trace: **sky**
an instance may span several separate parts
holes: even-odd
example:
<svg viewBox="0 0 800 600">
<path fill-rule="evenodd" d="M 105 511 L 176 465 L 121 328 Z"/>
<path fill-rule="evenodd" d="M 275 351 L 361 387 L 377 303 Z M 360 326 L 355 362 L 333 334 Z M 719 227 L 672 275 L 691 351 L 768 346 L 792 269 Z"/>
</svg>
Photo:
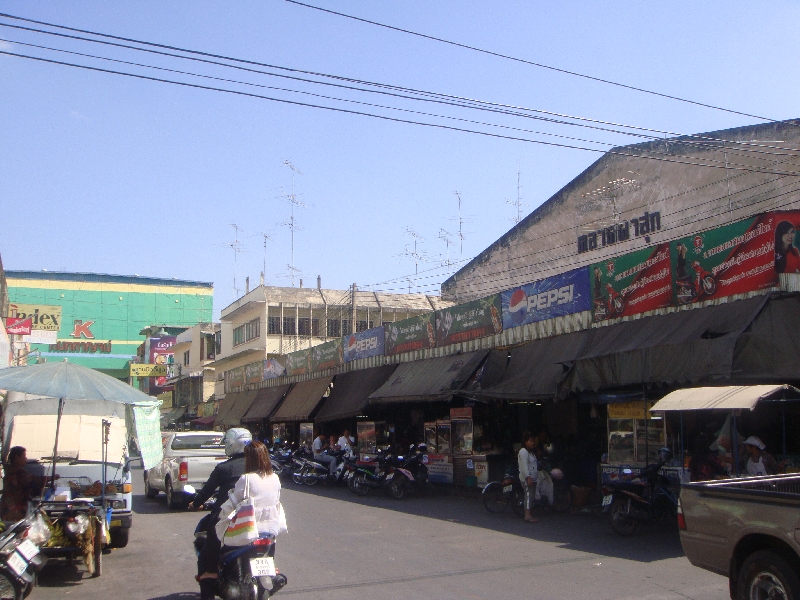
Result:
<svg viewBox="0 0 800 600">
<path fill-rule="evenodd" d="M 52 2 L 0 1 L 0 12 L 38 21 L 247 61 L 211 59 L 240 69 L 0 26 L 0 122 L 0 251 L 5 269 L 92 272 L 205 281 L 214 283 L 214 316 L 243 293 L 245 276 L 255 286 L 263 269 L 268 285 L 315 285 L 318 274 L 325 288 L 344 289 L 354 283 L 361 289 L 438 294 L 440 282 L 514 226 L 516 215 L 527 215 L 601 156 L 597 151 L 648 139 L 575 125 L 586 122 L 526 111 L 519 117 L 520 107 L 656 130 L 655 136 L 703 132 L 764 122 L 760 119 L 655 96 L 415 36 L 280 0 L 249 2 Z M 775 120 L 797 117 L 800 4 L 793 2 L 573 2 L 509 1 L 371 2 L 307 0 L 312 5 L 541 64 Z M 31 60 L 9 54 L 24 55 L 238 92 L 230 93 Z M 0 23 L 113 41 L 2 17 Z M 134 65 L 28 46 L 24 43 L 124 61 Z M 455 105 L 465 99 L 485 101 L 482 111 Z M 388 119 L 400 119 L 448 127 L 430 127 Z M 294 244 L 289 228 L 294 196 Z M 565 144 L 594 150 L 580 150 L 535 142 Z"/>
</svg>

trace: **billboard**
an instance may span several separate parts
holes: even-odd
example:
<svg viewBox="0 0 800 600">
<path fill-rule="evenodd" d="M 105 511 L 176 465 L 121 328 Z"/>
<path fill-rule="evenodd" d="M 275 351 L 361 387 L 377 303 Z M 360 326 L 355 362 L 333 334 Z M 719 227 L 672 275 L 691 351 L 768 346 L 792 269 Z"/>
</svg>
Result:
<svg viewBox="0 0 800 600">
<path fill-rule="evenodd" d="M 256 384 L 260 383 L 263 379 L 263 360 L 258 362 L 252 363 L 244 366 L 245 372 L 245 380 L 246 384 Z"/>
<path fill-rule="evenodd" d="M 674 275 L 673 293 L 675 305 L 683 305 L 773 287 L 778 283 L 776 268 L 776 225 L 777 213 L 767 213 L 670 242 Z M 787 216 L 788 222 L 792 217 Z"/>
<path fill-rule="evenodd" d="M 310 349 L 306 349 L 286 354 L 286 374 L 290 376 L 308 373 L 311 369 L 311 354 Z"/>
<path fill-rule="evenodd" d="M 435 324 L 435 314 L 433 312 L 390 323 L 384 324 L 385 330 L 385 355 L 391 355 L 416 350 L 431 348 L 436 345 Z"/>
<path fill-rule="evenodd" d="M 591 309 L 589 271 L 585 268 L 581 268 L 528 284 L 500 293 L 503 329 L 510 328 L 584 311 Z"/>
<path fill-rule="evenodd" d="M 324 343 L 311 348 L 311 364 L 312 370 L 322 370 L 337 367 L 344 363 L 343 348 L 342 339 L 336 339 Z"/>
<path fill-rule="evenodd" d="M 385 336 L 384 327 L 381 326 L 352 334 L 343 338 L 343 345 L 344 361 L 349 362 L 354 360 L 383 355 L 385 346 Z"/>
<path fill-rule="evenodd" d="M 130 377 L 166 377 L 167 373 L 167 369 L 166 365 L 152 364 L 142 364 L 130 363 Z"/>
<path fill-rule="evenodd" d="M 775 243 L 775 267 L 776 273 L 800 273 L 800 251 L 798 251 L 795 232 L 800 226 L 800 211 L 780 211 L 774 213 L 775 233 L 774 237 Z"/>
<path fill-rule="evenodd" d="M 436 346 L 442 346 L 467 341 L 478 338 L 489 336 L 502 331 L 501 304 L 501 298 L 499 293 L 488 297 L 440 310 L 435 312 L 436 330 Z"/>
<path fill-rule="evenodd" d="M 240 366 L 242 367 L 237 367 L 228 371 L 226 374 L 230 376 L 230 381 L 225 383 L 228 383 L 228 387 L 239 387 L 244 386 L 245 382 L 245 370 L 244 366 Z"/>
<path fill-rule="evenodd" d="M 263 361 L 263 372 L 262 376 L 264 380 L 282 376 L 286 374 L 286 369 L 274 358 Z"/>
<path fill-rule="evenodd" d="M 31 319 L 31 329 L 36 330 L 59 331 L 62 319 L 62 306 L 52 305 L 9 303 L 9 316 L 18 319 Z"/>
<path fill-rule="evenodd" d="M 165 369 L 170 365 L 174 363 L 174 353 L 172 349 L 175 343 L 175 336 L 150 337 L 150 353 L 149 360 L 150 364 L 163 365 Z M 161 393 L 172 390 L 173 386 L 166 384 L 167 377 L 166 374 L 162 376 L 155 376 L 150 379 L 149 394 L 156 396 Z"/>
<path fill-rule="evenodd" d="M 6 317 L 6 332 L 10 335 L 30 335 L 32 330 L 32 318 L 30 317 L 23 318 L 17 317 Z"/>
<path fill-rule="evenodd" d="M 598 321 L 632 315 L 670 306 L 672 302 L 672 281 L 669 243 L 663 243 L 653 247 L 647 248 L 605 260 L 604 262 L 591 265 L 592 298 L 593 302 L 592 311 L 594 320 Z"/>
</svg>

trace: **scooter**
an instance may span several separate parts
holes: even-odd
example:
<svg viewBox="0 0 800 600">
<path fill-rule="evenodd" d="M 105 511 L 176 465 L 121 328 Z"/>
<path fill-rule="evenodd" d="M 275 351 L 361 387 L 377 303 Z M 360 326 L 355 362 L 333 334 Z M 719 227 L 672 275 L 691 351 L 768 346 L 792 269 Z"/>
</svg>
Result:
<svg viewBox="0 0 800 600">
<path fill-rule="evenodd" d="M 28 596 L 32 590 L 37 575 L 46 563 L 47 559 L 44 554 L 40 553 L 40 546 L 28 537 L 29 532 L 36 516 L 35 514 L 13 523 L 0 536 L 0 597 L 18 600 Z M 46 538 L 38 540 L 43 544 L 51 537 L 47 531 Z"/>
<path fill-rule="evenodd" d="M 603 488 L 604 498 L 602 504 L 605 511 L 610 511 L 612 529 L 621 536 L 628 536 L 634 534 L 641 523 L 648 521 L 666 521 L 677 517 L 678 495 L 672 488 L 672 483 L 659 471 L 672 457 L 672 452 L 667 448 L 662 448 L 659 452 L 659 458 L 657 462 L 644 468 L 637 478 L 627 482 L 609 484 Z M 629 468 L 622 472 L 628 475 L 633 474 Z"/>
<path fill-rule="evenodd" d="M 676 296 L 679 304 L 688 304 L 703 297 L 710 297 L 716 292 L 716 281 L 713 274 L 705 270 L 698 261 L 693 261 L 691 266 L 695 273 L 694 279 L 688 277 L 677 280 L 677 292 Z"/>
<path fill-rule="evenodd" d="M 368 495 L 373 489 L 377 489 L 383 486 L 386 477 L 388 473 L 387 463 L 392 457 L 383 454 L 379 449 L 377 459 L 370 461 L 360 461 L 348 466 L 352 470 L 347 480 L 348 488 L 357 495 L 362 496 Z"/>
<path fill-rule="evenodd" d="M 343 482 L 347 471 L 345 467 L 345 451 L 340 450 L 335 452 L 329 452 L 328 454 L 337 460 L 332 476 L 327 463 L 323 463 L 312 460 L 307 460 L 300 470 L 293 474 L 293 479 L 296 483 L 300 482 L 306 485 L 312 486 L 321 481 L 326 481 Z"/>
<path fill-rule="evenodd" d="M 427 452 L 427 447 L 424 443 L 417 446 L 411 445 L 409 455 L 405 457 L 398 456 L 397 460 L 399 464 L 390 472 L 386 475 L 384 486 L 386 493 L 397 500 L 403 500 L 412 490 L 422 490 L 429 494 L 433 491 L 428 476 L 428 470 L 422 459 Z"/>
<path fill-rule="evenodd" d="M 288 584 L 287 576 L 277 572 L 274 561 L 275 547 L 275 537 L 269 534 L 264 534 L 247 546 L 228 547 L 223 545 L 220 556 L 218 579 L 206 579 L 200 584 L 213 586 L 213 593 L 224 600 L 261 600 L 270 597 Z M 210 515 L 206 515 L 198 522 L 194 534 L 194 547 L 198 557 L 205 543 L 207 523 Z M 197 492 L 188 484 L 183 490 L 191 496 Z"/>
</svg>

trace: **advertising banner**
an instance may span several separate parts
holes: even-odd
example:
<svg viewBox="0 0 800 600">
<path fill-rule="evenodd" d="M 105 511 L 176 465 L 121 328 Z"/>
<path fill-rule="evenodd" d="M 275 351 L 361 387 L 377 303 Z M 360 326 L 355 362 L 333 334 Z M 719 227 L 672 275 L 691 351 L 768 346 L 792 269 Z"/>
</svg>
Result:
<svg viewBox="0 0 800 600">
<path fill-rule="evenodd" d="M 343 348 L 342 339 L 336 339 L 324 343 L 311 348 L 311 362 L 312 370 L 322 370 L 339 366 L 344 363 Z"/>
<path fill-rule="evenodd" d="M 286 374 L 290 376 L 304 374 L 310 372 L 311 368 L 311 354 L 309 349 L 306 349 L 286 354 Z"/>
<path fill-rule="evenodd" d="M 246 384 L 257 384 L 262 381 L 263 369 L 263 361 L 261 361 L 245 365 L 245 378 Z"/>
<path fill-rule="evenodd" d="M 775 243 L 775 269 L 777 273 L 800 273 L 800 253 L 795 233 L 800 226 L 800 211 L 780 211 L 774 213 L 775 233 L 774 237 Z"/>
<path fill-rule="evenodd" d="M 593 309 L 593 317 L 595 321 L 623 317 L 670 306 L 672 302 L 670 251 L 670 243 L 664 243 L 653 247 L 644 249 L 606 260 L 591 266 Z"/>
<path fill-rule="evenodd" d="M 384 327 L 381 326 L 346 336 L 343 341 L 344 361 L 349 362 L 354 360 L 383 355 L 385 346 L 385 336 Z"/>
<path fill-rule="evenodd" d="M 29 304 L 9 303 L 9 317 L 21 319 L 31 318 L 32 324 L 31 328 L 35 330 L 42 330 L 59 331 L 61 326 L 62 314 L 62 307 L 55 305 L 43 305 Z"/>
<path fill-rule="evenodd" d="M 13 317 L 6 317 L 6 332 L 10 335 L 30 335 L 32 328 L 32 318 L 28 317 L 27 318 Z"/>
<path fill-rule="evenodd" d="M 32 329 L 30 335 L 23 336 L 22 341 L 26 343 L 37 344 L 57 344 L 58 340 L 57 337 L 59 332 L 52 330 L 42 330 Z"/>
<path fill-rule="evenodd" d="M 286 369 L 279 363 L 277 359 L 274 358 L 263 361 L 263 379 L 266 380 L 282 376 L 286 374 Z"/>
<path fill-rule="evenodd" d="M 149 362 L 152 364 L 168 366 L 174 363 L 174 353 L 172 349 L 175 343 L 175 336 L 164 336 L 160 337 L 150 337 L 150 353 Z M 163 392 L 172 390 L 173 386 L 166 384 L 167 378 L 167 374 L 161 376 L 155 376 L 151 378 L 149 386 L 149 395 L 157 395 Z"/>
<path fill-rule="evenodd" d="M 431 348 L 436 345 L 435 324 L 435 314 L 432 312 L 392 323 L 385 323 L 385 355 L 391 355 L 416 350 Z"/>
<path fill-rule="evenodd" d="M 587 268 L 581 268 L 541 280 L 501 293 L 501 302 L 503 329 L 506 329 L 588 310 L 591 308 L 591 300 L 589 274 Z"/>
<path fill-rule="evenodd" d="M 502 331 L 501 306 L 500 294 L 496 294 L 488 297 L 440 310 L 435 312 L 436 328 L 436 346 L 442 346 L 467 341 L 478 338 L 489 336 Z"/>
<path fill-rule="evenodd" d="M 167 373 L 167 369 L 166 365 L 148 364 L 138 364 L 132 363 L 130 366 L 130 377 L 166 377 Z"/>
<path fill-rule="evenodd" d="M 767 213 L 671 242 L 674 279 L 674 301 L 677 306 L 773 287 L 778 283 L 776 268 L 776 223 L 777 213 Z"/>
<path fill-rule="evenodd" d="M 242 367 L 237 367 L 227 372 L 230 374 L 230 378 L 229 387 L 239 387 L 244 386 L 245 382 L 245 373 L 244 366 L 240 366 Z"/>
</svg>

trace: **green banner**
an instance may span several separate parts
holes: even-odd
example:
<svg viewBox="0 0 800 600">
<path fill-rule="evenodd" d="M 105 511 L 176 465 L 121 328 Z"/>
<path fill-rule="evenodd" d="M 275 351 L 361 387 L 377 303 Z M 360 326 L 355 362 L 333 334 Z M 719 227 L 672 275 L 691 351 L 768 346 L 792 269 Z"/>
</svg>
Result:
<svg viewBox="0 0 800 600">
<path fill-rule="evenodd" d="M 477 338 L 489 336 L 502 331 L 501 302 L 499 294 L 451 307 L 436 312 L 436 346 L 442 346 L 471 340 Z"/>
<path fill-rule="evenodd" d="M 263 360 L 258 362 L 249 364 L 244 366 L 245 372 L 245 380 L 247 384 L 257 384 L 262 381 L 263 371 Z"/>
<path fill-rule="evenodd" d="M 234 387 L 240 387 L 245 385 L 245 366 L 240 366 L 242 367 L 237 367 L 228 371 L 230 377 L 229 386 Z"/>
<path fill-rule="evenodd" d="M 311 349 L 305 349 L 299 351 L 293 352 L 286 355 L 286 375 L 290 376 L 304 374 L 311 371 Z"/>
<path fill-rule="evenodd" d="M 385 323 L 385 355 L 391 355 L 411 351 L 435 347 L 436 343 L 435 322 L 435 313 L 432 312 L 392 323 Z"/>
<path fill-rule="evenodd" d="M 322 370 L 339 366 L 344 363 L 343 348 L 342 339 L 337 339 L 315 346 L 311 349 L 312 353 L 311 364 L 313 370 Z"/>
</svg>

